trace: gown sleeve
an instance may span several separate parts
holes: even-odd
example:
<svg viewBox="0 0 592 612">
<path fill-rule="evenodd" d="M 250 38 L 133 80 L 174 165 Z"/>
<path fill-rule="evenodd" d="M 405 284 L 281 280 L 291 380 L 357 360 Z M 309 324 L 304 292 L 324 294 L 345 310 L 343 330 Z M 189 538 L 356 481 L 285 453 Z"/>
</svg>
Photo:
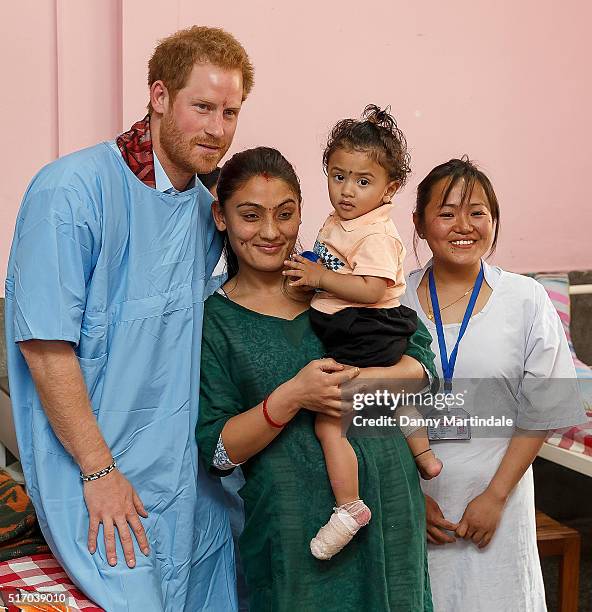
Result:
<svg viewBox="0 0 592 612">
<path fill-rule="evenodd" d="M 244 411 L 241 400 L 241 396 L 229 373 L 228 355 L 223 351 L 224 339 L 213 327 L 207 325 L 207 318 L 204 322 L 204 331 L 202 339 L 200 395 L 198 424 L 196 430 L 196 436 L 200 455 L 211 472 L 221 476 L 229 475 L 234 470 L 233 466 L 223 470 L 216 467 L 214 463 L 216 452 L 223 428 L 228 420 Z"/>
<path fill-rule="evenodd" d="M 418 318 L 416 331 L 409 339 L 407 348 L 405 354 L 417 360 L 423 365 L 430 382 L 430 386 L 437 383 L 438 377 L 434 361 L 435 355 L 431 350 L 432 337 L 422 321 Z"/>
<path fill-rule="evenodd" d="M 91 203 L 85 202 L 74 189 L 59 187 L 27 193 L 17 220 L 10 272 L 14 288 L 14 337 L 16 342 L 32 339 L 49 340 L 63 340 L 78 345 L 82 320 L 86 302 L 86 288 L 91 278 L 100 245 L 100 221 Z"/>
<path fill-rule="evenodd" d="M 580 424 L 586 421 L 586 415 L 577 382 L 573 360 L 560 319 L 544 288 L 535 282 L 531 323 L 527 332 L 525 350 L 524 377 L 522 382 L 520 404 L 516 423 L 519 428 L 529 430 L 549 430 Z"/>
</svg>

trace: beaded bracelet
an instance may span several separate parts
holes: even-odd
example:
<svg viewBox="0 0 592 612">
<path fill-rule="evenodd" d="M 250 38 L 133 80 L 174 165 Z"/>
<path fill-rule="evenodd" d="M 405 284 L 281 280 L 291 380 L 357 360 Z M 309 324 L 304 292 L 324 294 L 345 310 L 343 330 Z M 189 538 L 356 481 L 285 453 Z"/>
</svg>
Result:
<svg viewBox="0 0 592 612">
<path fill-rule="evenodd" d="M 113 462 L 108 466 L 96 472 L 86 475 L 80 472 L 80 476 L 83 482 L 87 482 L 97 480 L 107 475 L 113 471 L 117 466 L 116 462 L 114 459 Z"/>
</svg>

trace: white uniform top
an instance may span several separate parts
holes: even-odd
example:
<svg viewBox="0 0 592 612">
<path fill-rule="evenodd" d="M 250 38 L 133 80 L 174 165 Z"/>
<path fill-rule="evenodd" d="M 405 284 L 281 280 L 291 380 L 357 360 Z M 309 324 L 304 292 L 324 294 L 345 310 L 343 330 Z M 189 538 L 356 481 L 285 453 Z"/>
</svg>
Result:
<svg viewBox="0 0 592 612">
<path fill-rule="evenodd" d="M 546 610 L 544 589 L 536 542 L 533 474 L 530 466 L 507 500 L 499 526 L 490 544 L 479 550 L 474 543 L 458 539 L 454 544 L 428 545 L 429 567 L 435 612 L 497 612 L 501 610 L 516 612 L 538 612 Z M 544 378 L 574 378 L 576 373 L 560 320 L 543 287 L 532 279 L 484 264 L 485 280 L 493 291 L 485 307 L 472 317 L 458 350 L 454 378 L 499 378 L 521 380 L 531 377 Z M 470 440 L 434 442 L 434 449 L 445 465 L 437 479 L 422 482 L 423 491 L 436 500 L 448 521 L 459 521 L 468 503 L 485 490 L 500 464 L 510 439 L 474 437 Z M 530 407 L 527 415 L 517 414 L 517 425 L 526 429 L 552 429 L 580 423 L 586 420 L 582 405 L 575 402 L 572 408 L 555 409 Z M 417 287 L 431 262 L 425 268 L 408 274 L 407 291 L 401 302 L 415 310 L 432 335 L 438 371 L 442 374 L 435 324 L 427 318 L 417 298 Z M 444 325 L 448 355 L 457 340 L 460 324 Z"/>
</svg>

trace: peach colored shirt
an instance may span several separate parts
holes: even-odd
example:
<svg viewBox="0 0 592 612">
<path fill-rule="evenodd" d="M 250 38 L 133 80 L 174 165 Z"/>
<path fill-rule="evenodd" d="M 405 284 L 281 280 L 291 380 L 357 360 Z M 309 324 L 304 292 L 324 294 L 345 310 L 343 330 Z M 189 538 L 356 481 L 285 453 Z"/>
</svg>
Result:
<svg viewBox="0 0 592 612">
<path fill-rule="evenodd" d="M 311 306 L 322 313 L 333 314 L 347 307 L 391 308 L 400 306 L 399 298 L 405 291 L 405 282 L 403 266 L 405 250 L 397 230 L 389 214 L 393 207 L 393 204 L 385 204 L 355 219 L 343 220 L 334 212 L 326 220 L 318 235 L 314 249 L 324 266 L 338 273 L 385 278 L 389 281 L 383 300 L 373 304 L 351 303 L 341 299 L 325 291 L 318 292 L 312 299 Z"/>
</svg>

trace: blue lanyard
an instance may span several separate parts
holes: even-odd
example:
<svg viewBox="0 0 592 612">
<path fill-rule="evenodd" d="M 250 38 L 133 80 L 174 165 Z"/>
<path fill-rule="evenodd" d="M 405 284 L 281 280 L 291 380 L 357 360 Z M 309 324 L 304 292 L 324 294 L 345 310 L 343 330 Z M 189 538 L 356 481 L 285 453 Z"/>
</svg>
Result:
<svg viewBox="0 0 592 612">
<path fill-rule="evenodd" d="M 466 330 L 484 279 L 483 268 L 483 262 L 473 288 L 469 302 L 464 315 L 456 343 L 450 355 L 450 360 L 448 359 L 443 327 L 435 282 L 432 267 L 429 271 L 429 285 L 430 293 L 438 339 L 442 369 L 444 377 L 444 388 L 446 392 L 452 391 L 452 382 L 459 345 L 462 338 Z"/>
</svg>

